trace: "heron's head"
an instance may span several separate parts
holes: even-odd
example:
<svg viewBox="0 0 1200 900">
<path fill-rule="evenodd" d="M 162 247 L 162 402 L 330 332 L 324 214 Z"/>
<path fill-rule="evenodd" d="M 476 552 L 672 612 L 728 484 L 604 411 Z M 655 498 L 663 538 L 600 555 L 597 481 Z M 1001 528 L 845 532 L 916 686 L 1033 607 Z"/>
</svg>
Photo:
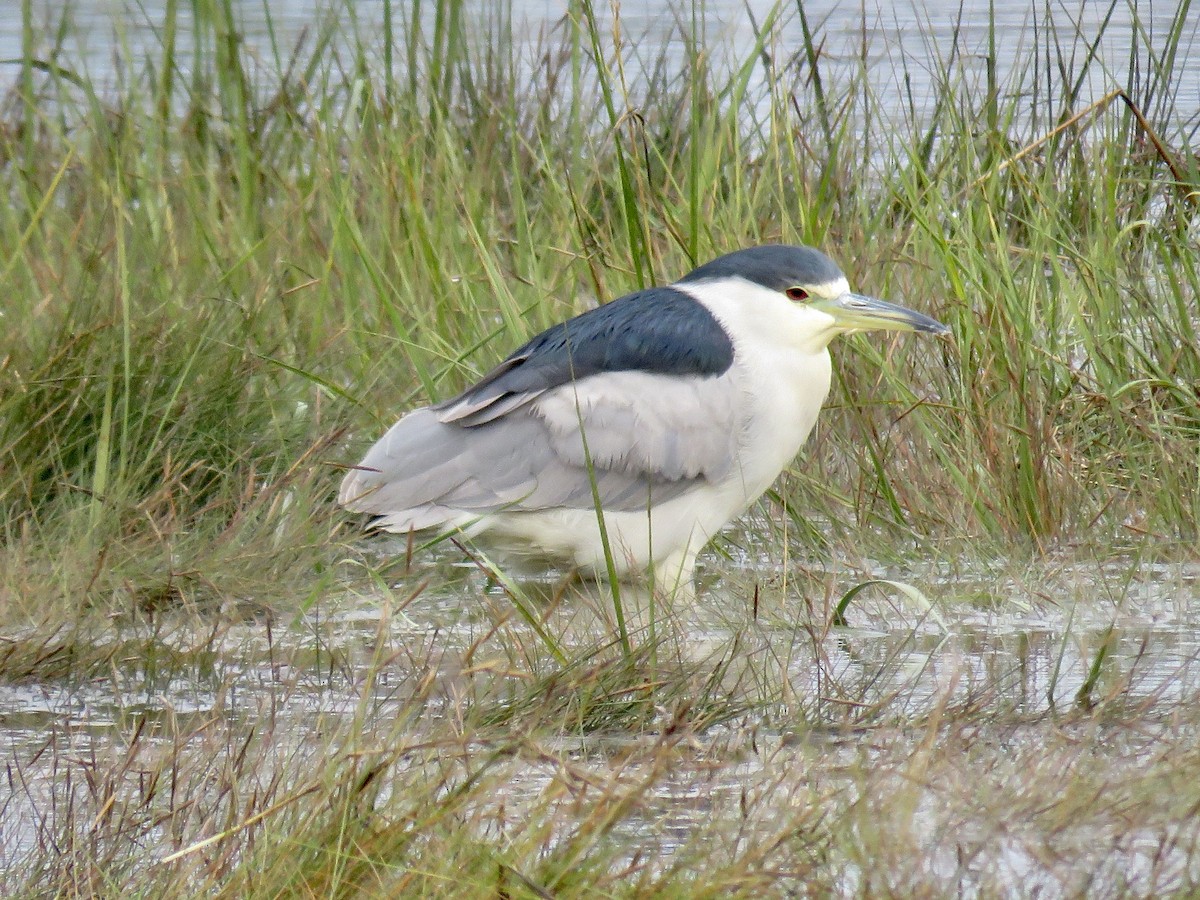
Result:
<svg viewBox="0 0 1200 900">
<path fill-rule="evenodd" d="M 738 278 L 782 295 L 796 311 L 795 319 L 806 341 L 822 347 L 839 334 L 870 330 L 915 331 L 939 335 L 950 332 L 946 326 L 919 312 L 851 291 L 847 279 L 836 263 L 823 253 L 811 247 L 786 245 L 762 245 L 734 252 L 718 258 L 696 269 L 682 279 L 683 283 Z"/>
</svg>

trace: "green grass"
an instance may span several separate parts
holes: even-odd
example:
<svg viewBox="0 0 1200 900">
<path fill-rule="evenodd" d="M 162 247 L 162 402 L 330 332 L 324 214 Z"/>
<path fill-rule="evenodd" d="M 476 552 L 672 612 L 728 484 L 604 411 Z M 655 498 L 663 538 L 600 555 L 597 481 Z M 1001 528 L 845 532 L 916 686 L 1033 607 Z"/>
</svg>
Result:
<svg viewBox="0 0 1200 900">
<path fill-rule="evenodd" d="M 73 692 L 107 684 L 117 706 L 109 737 L 84 752 L 73 729 L 47 720 L 42 750 L 14 750 L 9 785 L 41 811 L 32 845 L 6 855 L 5 894 L 756 894 L 780 877 L 839 891 L 907 894 L 949 889 L 942 867 L 955 828 L 975 828 L 963 854 L 999 833 L 999 821 L 1020 820 L 1008 838 L 1129 841 L 1136 821 L 1184 856 L 1165 855 L 1163 881 L 1137 880 L 1130 892 L 1196 885 L 1195 835 L 1182 824 L 1195 797 L 1197 723 L 1186 704 L 1122 699 L 1122 657 L 1106 628 L 1120 616 L 1127 584 L 1111 606 L 1063 590 L 1034 602 L 1091 611 L 1062 621 L 1052 686 L 1063 721 L 1025 714 L 1006 692 L 911 706 L 907 689 L 885 690 L 903 654 L 884 658 L 861 682 L 838 675 L 829 659 L 834 609 L 853 623 L 882 602 L 921 640 L 929 611 L 856 583 L 1073 554 L 1138 564 L 1193 558 L 1200 518 L 1200 162 L 1179 65 L 1195 39 L 1182 1 L 1170 27 L 1103 83 L 1123 92 L 1086 108 L 1078 98 L 1098 65 L 1087 38 L 1043 22 L 1009 78 L 973 82 L 957 47 L 930 56 L 935 94 L 928 112 L 883 107 L 865 80 L 823 58 L 820 23 L 808 16 L 800 49 L 781 45 L 768 18 L 723 74 L 693 34 L 684 73 L 642 46 L 652 78 L 619 66 L 589 4 L 576 4 L 528 69 L 499 13 L 469 36 L 464 6 L 450 0 L 385 8 L 383 29 L 336 5 L 292 47 L 275 37 L 251 51 L 230 2 L 164 3 L 151 53 L 117 53 L 114 79 L 72 69 L 70 17 L 52 21 L 25 0 L 22 56 L 0 68 L 0 682 Z M 342 470 L 406 408 L 449 396 L 521 340 L 598 300 L 671 279 L 718 253 L 759 241 L 809 242 L 831 251 L 857 288 L 927 311 L 953 327 L 953 341 L 858 336 L 834 346 L 836 377 L 829 409 L 765 512 L 722 543 L 783 567 L 720 579 L 710 589 L 729 609 L 714 656 L 689 650 L 686 611 L 664 609 L 651 623 L 636 623 L 635 599 L 550 600 L 542 623 L 522 584 L 486 588 L 401 548 L 379 558 L 332 499 Z M 674 777 L 704 793 L 702 772 L 736 757 L 762 759 L 743 797 L 718 801 L 675 845 L 651 814 Z M 207 686 L 211 716 L 129 705 L 128 691 L 169 692 L 173 677 Z M 346 610 L 385 610 L 376 635 L 338 631 Z M 416 631 L 398 627 L 399 613 L 437 608 L 443 623 Z M 1112 749 L 1105 734 L 1155 734 L 1150 750 Z M 919 809 L 942 803 L 939 833 L 921 837 Z M 506 811 L 504 785 L 532 779 L 519 808 Z M 46 760 L 73 774 L 44 795 Z M 811 668 L 822 692 L 810 695 L 791 667 Z M 977 884 L 1003 887 L 1002 869 L 983 865 Z M 849 584 L 826 559 L 869 571 Z M 626 647 L 610 617 L 630 615 Z M 1048 744 L 1045 766 L 1021 737 Z"/>
</svg>

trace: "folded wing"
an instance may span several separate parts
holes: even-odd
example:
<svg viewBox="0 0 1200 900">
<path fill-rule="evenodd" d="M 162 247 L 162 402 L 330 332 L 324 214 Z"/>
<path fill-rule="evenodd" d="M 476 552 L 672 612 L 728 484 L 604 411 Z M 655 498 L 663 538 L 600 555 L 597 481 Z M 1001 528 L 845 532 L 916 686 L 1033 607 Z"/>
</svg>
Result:
<svg viewBox="0 0 1200 900">
<path fill-rule="evenodd" d="M 529 341 L 473 386 L 451 400 L 410 413 L 388 431 L 343 482 L 338 500 L 347 508 L 376 515 L 375 527 L 398 531 L 456 527 L 496 511 L 533 511 L 557 508 L 593 509 L 592 478 L 603 510 L 641 510 L 676 497 L 698 483 L 718 481 L 735 469 L 741 434 L 739 412 L 744 406 L 732 377 L 733 345 L 712 313 L 688 294 L 671 288 L 655 288 L 627 296 L 551 328 Z"/>
<path fill-rule="evenodd" d="M 526 403 L 480 425 L 440 421 L 436 409 L 418 409 L 392 427 L 343 482 L 338 501 L 351 510 L 375 514 L 377 527 L 398 531 L 453 527 L 501 510 L 533 511 L 559 507 L 589 509 L 594 506 L 588 463 L 590 458 L 601 506 L 606 510 L 634 511 L 675 498 L 697 483 L 720 481 L 737 466 L 739 397 L 730 378 L 681 378 L 624 371 L 540 391 Z"/>
</svg>

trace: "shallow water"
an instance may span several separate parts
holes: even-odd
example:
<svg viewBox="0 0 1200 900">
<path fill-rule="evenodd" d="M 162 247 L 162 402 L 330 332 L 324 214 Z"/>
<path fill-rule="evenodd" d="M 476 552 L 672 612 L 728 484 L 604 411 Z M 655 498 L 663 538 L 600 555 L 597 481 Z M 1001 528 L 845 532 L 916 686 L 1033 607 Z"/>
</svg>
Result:
<svg viewBox="0 0 1200 900">
<path fill-rule="evenodd" d="M 564 772 L 612 791 L 643 783 L 649 790 L 616 830 L 633 856 L 647 853 L 663 867 L 717 820 L 741 824 L 749 841 L 792 826 L 798 811 L 854 802 L 881 788 L 862 779 L 897 777 L 932 734 L 939 748 L 956 743 L 1001 785 L 1021 781 L 1023 760 L 1042 753 L 1108 755 L 1112 770 L 1136 773 L 1160 752 L 1159 733 L 1187 745 L 1200 737 L 1200 722 L 1177 720 L 1200 696 L 1200 563 L 1141 563 L 1134 558 L 1101 564 L 1066 560 L 979 566 L 973 577 L 910 569 L 903 577 L 933 604 L 937 616 L 904 592 L 874 587 L 855 597 L 845 627 L 825 628 L 829 613 L 807 582 L 780 587 L 781 574 L 709 559 L 700 600 L 691 608 L 657 611 L 661 658 L 704 672 L 723 667 L 717 692 L 745 701 L 743 712 L 698 730 L 687 743 L 649 752 L 668 721 L 535 740 L 540 755 L 515 754 L 498 769 L 506 789 L 494 799 L 514 822 L 525 813 L 549 816 L 565 836 L 583 801 L 560 797 Z M 184 628 L 96 636 L 113 647 L 109 674 L 88 679 L 0 684 L 0 751 L 8 772 L 9 795 L 0 808 L 0 866 L 8 867 L 46 843 L 69 810 L 109 795 L 133 806 L 162 759 L 190 758 L 188 782 L 197 808 L 245 739 L 259 741 L 254 779 L 302 779 L 331 752 L 328 735 L 352 733 L 366 746 L 419 742 L 460 719 L 473 703 L 519 697 L 532 671 L 549 672 L 556 664 L 502 591 L 448 550 L 410 575 L 395 577 L 391 599 L 360 587 L 290 623 L 246 622 L 213 636 Z M 1054 894 L 1071 891 L 1091 865 L 1144 885 L 1163 875 L 1198 878 L 1192 854 L 1163 850 L 1163 824 L 1121 833 L 1118 850 L 1086 849 L 1108 818 L 1065 826 L 1052 839 L 1080 845 L 1078 857 L 1046 856 L 1028 845 L 1047 838 L 1027 823 L 1003 829 L 985 813 L 954 806 L 966 788 L 932 782 L 919 791 L 914 821 L 926 830 L 931 880 L 969 892 L 1019 894 L 1031 882 Z M 574 586 L 546 615 L 546 627 L 569 656 L 592 653 L 612 633 L 610 601 L 599 585 Z M 855 583 L 872 577 L 898 579 L 901 573 L 879 570 L 823 572 L 834 600 Z M 152 857 L 177 850 L 168 820 L 140 836 Z M 848 894 L 861 889 L 869 876 L 848 858 L 842 872 Z M 535 604 L 555 591 L 553 577 L 520 585 Z M 1078 697 L 1103 646 L 1105 650 L 1087 697 Z M 974 855 L 966 865 L 954 853 L 965 843 Z M 756 615 L 750 601 L 755 580 L 762 586 Z M 1098 720 L 1085 714 L 1095 704 L 1108 711 Z"/>
</svg>

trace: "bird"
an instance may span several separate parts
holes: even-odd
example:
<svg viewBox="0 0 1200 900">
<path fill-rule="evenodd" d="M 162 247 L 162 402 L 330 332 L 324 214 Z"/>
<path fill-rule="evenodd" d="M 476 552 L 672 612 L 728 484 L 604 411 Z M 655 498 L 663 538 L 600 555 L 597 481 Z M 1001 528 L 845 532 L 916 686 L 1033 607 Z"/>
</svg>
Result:
<svg viewBox="0 0 1200 900">
<path fill-rule="evenodd" d="M 948 327 L 922 313 L 851 291 L 847 278 L 833 260 L 815 247 L 769 243 L 736 250 L 702 264 L 673 283 L 636 291 L 564 321 L 536 335 L 457 396 L 408 412 L 344 476 L 337 501 L 348 511 L 372 515 L 371 529 L 399 533 L 461 534 L 515 563 L 564 566 L 581 574 L 625 580 L 647 571 L 658 588 L 690 591 L 698 554 L 727 523 L 744 513 L 794 459 L 816 422 L 831 387 L 830 342 L 838 335 L 870 329 L 948 334 Z"/>
</svg>

